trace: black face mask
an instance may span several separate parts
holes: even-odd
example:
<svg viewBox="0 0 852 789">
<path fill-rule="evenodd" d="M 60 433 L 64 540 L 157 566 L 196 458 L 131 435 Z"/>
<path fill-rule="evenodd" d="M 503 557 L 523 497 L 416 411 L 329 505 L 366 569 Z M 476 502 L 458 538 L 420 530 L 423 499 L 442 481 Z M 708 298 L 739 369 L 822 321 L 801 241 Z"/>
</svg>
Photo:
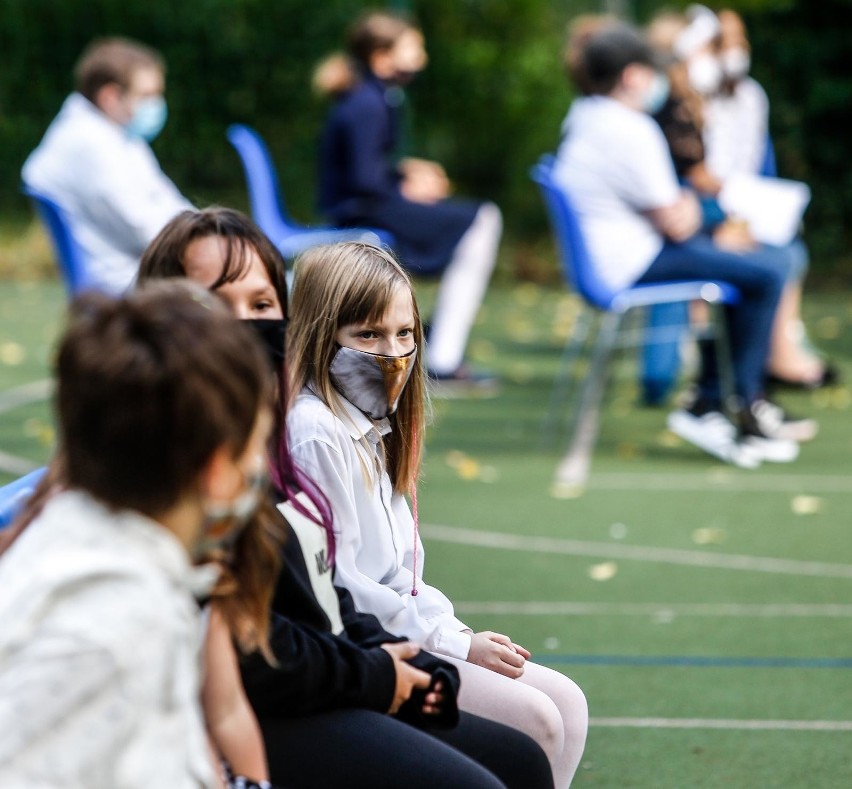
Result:
<svg viewBox="0 0 852 789">
<path fill-rule="evenodd" d="M 274 370 L 279 371 L 284 361 L 285 353 L 285 336 L 288 319 L 250 319 L 245 321 L 255 332 L 263 346 Z"/>
</svg>

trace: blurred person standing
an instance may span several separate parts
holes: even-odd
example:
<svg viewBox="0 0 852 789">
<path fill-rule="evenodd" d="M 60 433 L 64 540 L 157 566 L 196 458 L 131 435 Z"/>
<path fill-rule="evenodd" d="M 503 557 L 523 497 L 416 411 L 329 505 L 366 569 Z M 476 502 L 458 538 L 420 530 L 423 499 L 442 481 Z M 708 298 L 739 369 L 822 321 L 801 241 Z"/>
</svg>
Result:
<svg viewBox="0 0 852 789">
<path fill-rule="evenodd" d="M 365 14 L 348 30 L 347 56 L 333 55 L 318 67 L 314 81 L 317 90 L 337 99 L 329 113 L 320 145 L 320 201 L 322 210 L 337 223 L 345 225 L 367 225 L 387 229 L 396 236 L 396 250 L 403 265 L 414 274 L 441 277 L 428 340 L 428 370 L 438 394 L 468 389 L 485 394 L 497 388 L 495 379 L 471 372 L 463 360 L 470 331 L 492 275 L 502 231 L 502 216 L 496 204 L 450 198 L 450 183 L 442 166 L 432 161 L 398 157 L 402 90 L 428 63 L 422 32 L 405 18 L 379 11 Z"/>
<path fill-rule="evenodd" d="M 165 66 L 161 55 L 146 46 L 124 38 L 108 38 L 92 41 L 75 66 L 75 91 L 68 96 L 36 149 L 30 155 L 22 168 L 23 183 L 57 202 L 66 211 L 75 236 L 87 256 L 92 276 L 98 288 L 115 294 L 126 289 L 133 281 L 143 249 L 175 214 L 192 207 L 162 171 L 149 145 L 166 123 Z"/>
</svg>

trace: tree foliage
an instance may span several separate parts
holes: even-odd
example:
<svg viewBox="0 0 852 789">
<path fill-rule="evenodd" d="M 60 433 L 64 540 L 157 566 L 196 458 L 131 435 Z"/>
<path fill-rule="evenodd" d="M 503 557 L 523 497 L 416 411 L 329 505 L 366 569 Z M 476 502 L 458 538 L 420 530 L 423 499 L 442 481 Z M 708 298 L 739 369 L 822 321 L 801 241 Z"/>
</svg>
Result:
<svg viewBox="0 0 852 789">
<path fill-rule="evenodd" d="M 240 164 L 223 136 L 228 124 L 237 121 L 253 124 L 269 141 L 292 212 L 305 220 L 313 218 L 316 138 L 326 108 L 309 90 L 313 65 L 341 44 L 345 26 L 366 4 L 351 0 L 205 0 L 171 4 L 158 0 L 0 0 L 0 48 L 5 60 L 0 76 L 0 205 L 5 211 L 25 205 L 17 194 L 20 167 L 71 88 L 71 69 L 82 48 L 95 36 L 119 34 L 137 38 L 161 50 L 168 63 L 169 124 L 153 146 L 165 170 L 188 195 L 200 203 L 215 201 L 246 205 Z M 444 162 L 459 193 L 494 199 L 503 207 L 509 230 L 517 236 L 533 238 L 546 232 L 544 213 L 526 172 L 541 153 L 555 149 L 571 93 L 560 64 L 565 25 L 578 13 L 619 6 L 643 19 L 662 4 L 655 0 L 398 0 L 378 5 L 410 9 L 424 28 L 431 59 L 429 68 L 409 89 L 413 151 Z M 782 173 L 808 181 L 816 194 L 808 218 L 808 239 L 816 253 L 815 267 L 826 268 L 849 254 L 852 176 L 845 160 L 851 86 L 844 44 L 852 28 L 851 0 L 741 0 L 730 4 L 745 12 L 754 41 L 755 74 L 768 90 L 773 106 L 772 122 Z"/>
</svg>

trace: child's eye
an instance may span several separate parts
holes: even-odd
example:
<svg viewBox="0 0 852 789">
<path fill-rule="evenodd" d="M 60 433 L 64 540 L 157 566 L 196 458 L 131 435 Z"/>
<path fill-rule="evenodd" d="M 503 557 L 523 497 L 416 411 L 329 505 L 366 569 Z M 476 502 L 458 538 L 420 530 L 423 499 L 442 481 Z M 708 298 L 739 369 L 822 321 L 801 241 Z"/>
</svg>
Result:
<svg viewBox="0 0 852 789">
<path fill-rule="evenodd" d="M 409 328 L 405 328 L 407 329 L 402 329 L 398 334 L 399 337 L 407 338 L 413 334 L 413 330 Z"/>
<path fill-rule="evenodd" d="M 262 301 L 254 304 L 254 310 L 260 312 L 266 311 L 272 308 L 273 306 L 271 301 Z"/>
<path fill-rule="evenodd" d="M 359 332 L 357 336 L 362 339 L 368 340 L 369 339 L 373 339 L 377 337 L 376 332 L 369 330 L 366 330 Z"/>
</svg>

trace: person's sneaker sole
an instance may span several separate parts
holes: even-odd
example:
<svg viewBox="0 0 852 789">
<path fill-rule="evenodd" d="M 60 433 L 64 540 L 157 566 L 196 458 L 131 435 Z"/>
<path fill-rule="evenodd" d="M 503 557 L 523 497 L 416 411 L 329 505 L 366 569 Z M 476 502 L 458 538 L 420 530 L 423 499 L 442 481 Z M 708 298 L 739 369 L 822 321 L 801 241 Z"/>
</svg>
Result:
<svg viewBox="0 0 852 789">
<path fill-rule="evenodd" d="M 800 449 L 797 442 L 789 439 L 771 438 L 747 435 L 741 438 L 741 445 L 752 450 L 764 461 L 778 463 L 788 463 L 794 461 L 798 457 Z"/>
<path fill-rule="evenodd" d="M 757 468 L 761 462 L 760 454 L 737 441 L 736 427 L 719 412 L 713 412 L 698 417 L 684 410 L 679 410 L 670 413 L 667 418 L 667 427 L 674 434 L 720 460 L 747 469 Z"/>
</svg>

